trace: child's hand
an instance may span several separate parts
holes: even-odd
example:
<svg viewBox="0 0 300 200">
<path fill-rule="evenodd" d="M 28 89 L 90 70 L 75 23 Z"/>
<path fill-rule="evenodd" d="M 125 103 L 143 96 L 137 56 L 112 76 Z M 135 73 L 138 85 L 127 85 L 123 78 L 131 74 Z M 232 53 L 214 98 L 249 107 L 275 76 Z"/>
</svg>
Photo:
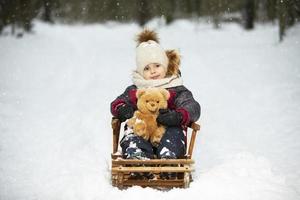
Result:
<svg viewBox="0 0 300 200">
<path fill-rule="evenodd" d="M 122 120 L 120 121 L 123 122 L 132 117 L 134 113 L 134 109 L 130 106 L 126 104 L 123 105 L 118 108 L 118 119 Z"/>
<path fill-rule="evenodd" d="M 160 109 L 159 112 L 159 114 L 157 118 L 157 122 L 163 125 L 168 126 L 180 126 L 181 124 L 182 119 L 182 115 L 181 113 L 174 110 L 164 109 Z"/>
</svg>

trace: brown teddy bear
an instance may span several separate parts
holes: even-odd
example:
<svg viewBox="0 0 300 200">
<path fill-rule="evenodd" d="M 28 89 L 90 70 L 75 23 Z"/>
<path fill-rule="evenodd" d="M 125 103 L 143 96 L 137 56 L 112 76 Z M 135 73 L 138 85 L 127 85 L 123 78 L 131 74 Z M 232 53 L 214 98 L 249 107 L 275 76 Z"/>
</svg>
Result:
<svg viewBox="0 0 300 200">
<path fill-rule="evenodd" d="M 140 136 L 146 140 L 150 140 L 153 145 L 157 145 L 160 141 L 166 129 L 161 125 L 157 125 L 156 119 L 159 113 L 159 109 L 166 109 L 168 105 L 167 101 L 170 96 L 169 92 L 165 89 L 153 88 L 149 88 L 147 89 L 139 89 L 136 94 L 137 98 L 137 106 L 138 110 L 134 114 L 132 118 L 128 120 L 127 125 L 132 128 L 134 133 Z"/>
</svg>

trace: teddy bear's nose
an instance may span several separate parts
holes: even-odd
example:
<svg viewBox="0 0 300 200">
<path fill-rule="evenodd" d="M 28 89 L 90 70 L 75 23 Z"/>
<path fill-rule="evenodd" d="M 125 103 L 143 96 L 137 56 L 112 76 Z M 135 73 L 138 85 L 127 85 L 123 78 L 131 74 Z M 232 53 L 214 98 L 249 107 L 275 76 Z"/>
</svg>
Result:
<svg viewBox="0 0 300 200">
<path fill-rule="evenodd" d="M 155 103 L 150 103 L 150 104 L 153 108 L 155 105 Z"/>
</svg>

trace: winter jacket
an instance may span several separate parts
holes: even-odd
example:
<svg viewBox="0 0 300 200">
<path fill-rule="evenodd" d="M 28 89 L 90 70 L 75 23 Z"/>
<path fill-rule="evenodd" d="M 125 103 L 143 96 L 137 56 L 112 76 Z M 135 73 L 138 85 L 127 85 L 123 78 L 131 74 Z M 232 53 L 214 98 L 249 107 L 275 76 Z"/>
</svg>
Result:
<svg viewBox="0 0 300 200">
<path fill-rule="evenodd" d="M 200 104 L 194 99 L 192 94 L 186 87 L 182 86 L 176 86 L 178 87 L 167 88 L 170 94 L 170 97 L 168 101 L 168 108 L 174 110 L 181 113 L 182 115 L 182 119 L 181 123 L 184 128 L 192 122 L 196 122 L 198 120 L 200 116 L 201 110 Z M 136 98 L 137 87 L 134 85 L 130 85 L 132 86 L 127 87 L 126 90 L 111 103 L 111 112 L 114 117 L 118 117 L 118 108 L 124 104 L 126 104 L 132 106 L 136 111 L 137 107 L 137 96 Z"/>
</svg>

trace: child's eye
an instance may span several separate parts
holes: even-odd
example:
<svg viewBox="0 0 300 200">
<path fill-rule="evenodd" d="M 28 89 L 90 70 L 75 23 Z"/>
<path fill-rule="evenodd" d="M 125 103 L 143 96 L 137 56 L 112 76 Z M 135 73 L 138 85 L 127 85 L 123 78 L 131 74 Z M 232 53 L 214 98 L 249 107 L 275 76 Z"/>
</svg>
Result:
<svg viewBox="0 0 300 200">
<path fill-rule="evenodd" d="M 156 64 L 157 69 L 159 67 L 161 66 L 158 64 Z"/>
<path fill-rule="evenodd" d="M 146 66 L 144 69 L 144 71 L 148 71 L 149 69 L 150 68 Z"/>
</svg>

